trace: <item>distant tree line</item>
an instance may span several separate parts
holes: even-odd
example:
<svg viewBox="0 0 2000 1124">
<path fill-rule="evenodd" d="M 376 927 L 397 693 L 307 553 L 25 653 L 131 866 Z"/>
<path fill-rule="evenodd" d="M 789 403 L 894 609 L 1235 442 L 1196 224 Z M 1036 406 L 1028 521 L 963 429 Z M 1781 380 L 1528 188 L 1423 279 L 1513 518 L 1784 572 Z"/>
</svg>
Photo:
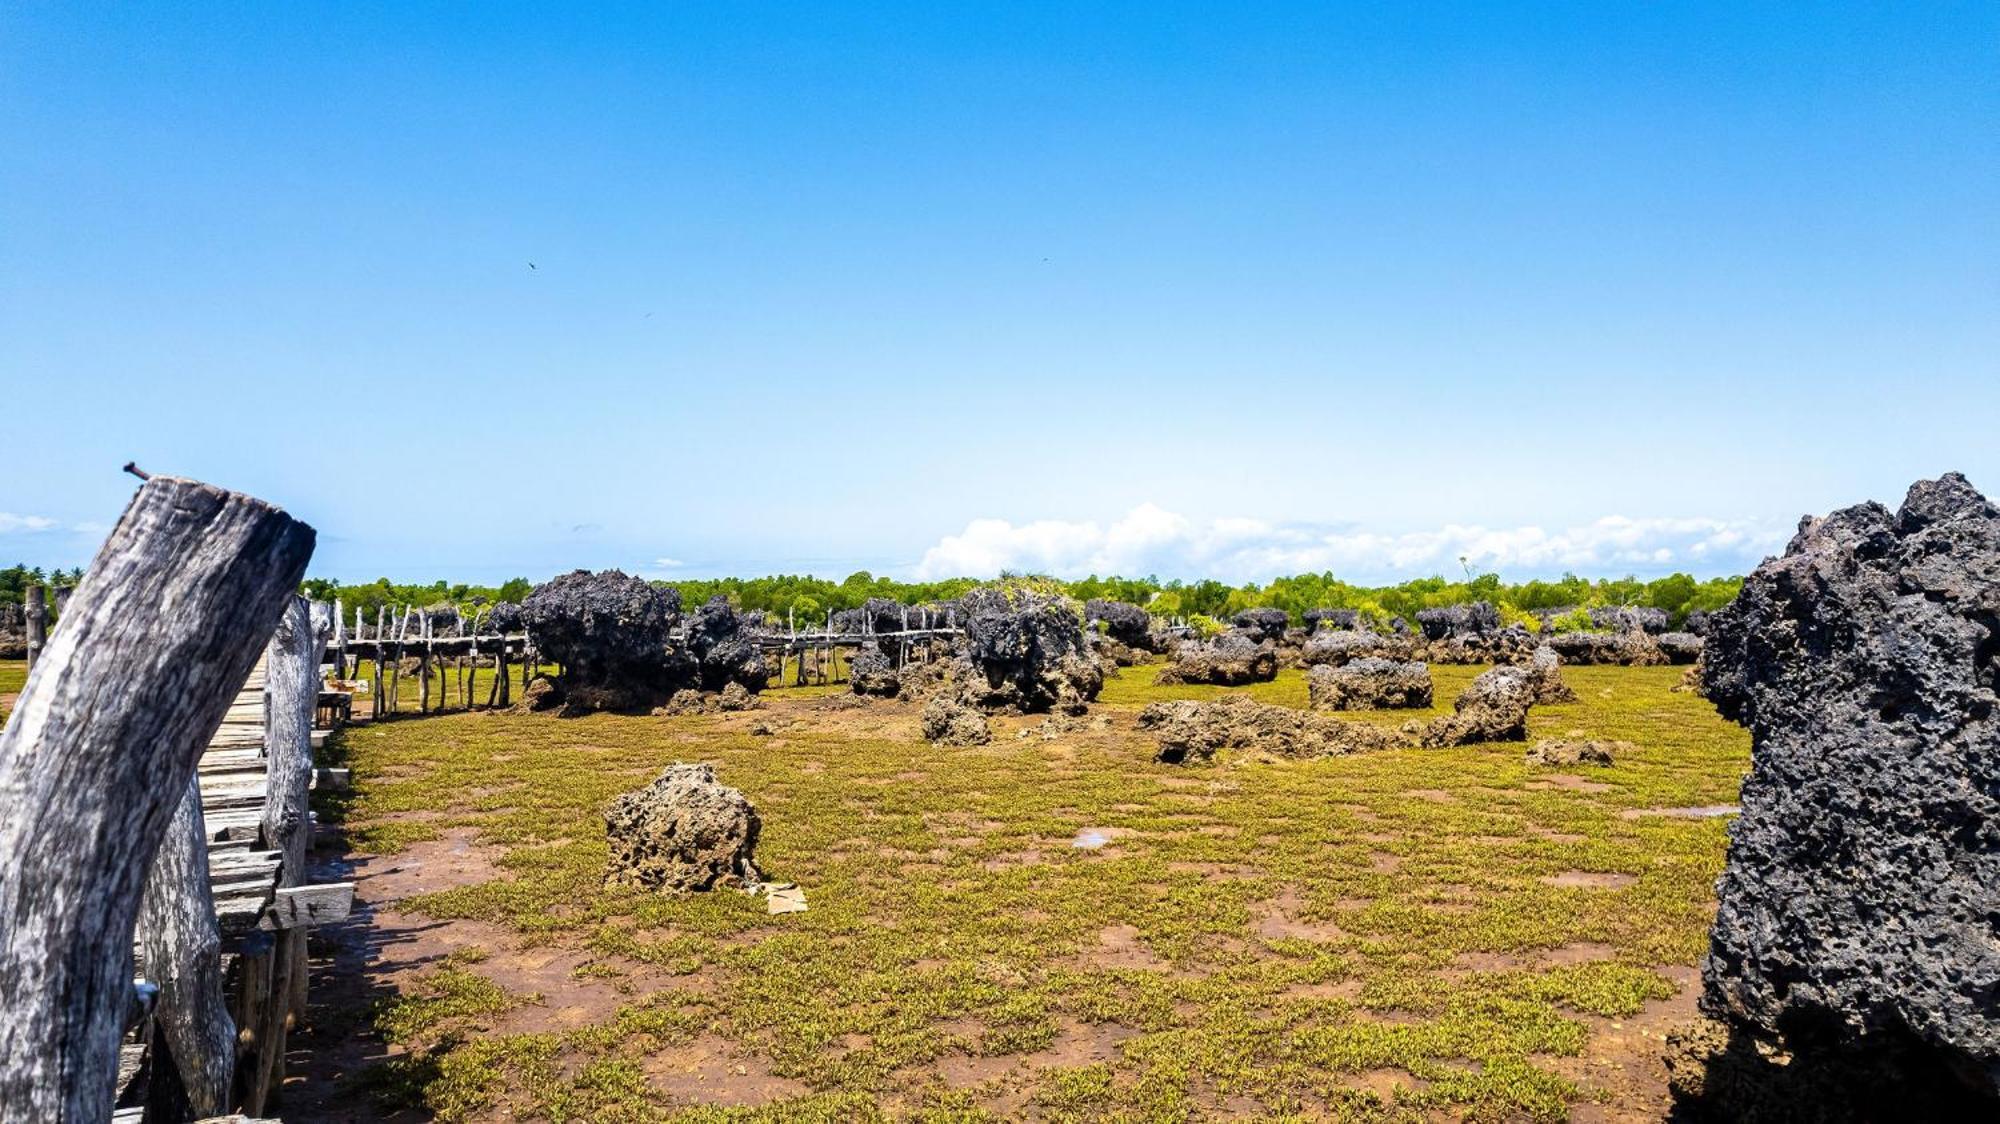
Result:
<svg viewBox="0 0 2000 1124">
<path fill-rule="evenodd" d="M 1307 610 L 1321 608 L 1354 609 L 1379 622 L 1399 616 L 1412 621 L 1419 610 L 1484 600 L 1497 605 L 1507 623 L 1537 623 L 1546 611 L 1613 606 L 1644 606 L 1666 611 L 1677 626 L 1692 611 L 1713 611 L 1736 597 L 1742 577 L 1698 579 L 1681 572 L 1645 581 L 1635 577 L 1587 579 L 1569 573 L 1558 579 L 1507 583 L 1492 573 L 1452 580 L 1437 575 L 1386 586 L 1358 586 L 1324 573 L 1281 577 L 1266 584 L 1092 576 L 1078 580 L 1006 574 L 1002 580 L 1027 583 L 1082 600 L 1101 598 L 1138 604 L 1159 616 L 1224 620 L 1246 608 L 1283 608 L 1299 623 Z M 797 620 L 803 627 L 833 611 L 857 608 L 873 597 L 915 605 L 952 600 L 984 582 L 968 578 L 909 583 L 860 571 L 838 581 L 806 575 L 664 581 L 654 583 L 678 588 L 685 606 L 693 607 L 719 595 L 739 608 Z M 340 600 L 350 616 L 357 605 L 371 622 L 379 609 L 448 604 L 467 606 L 523 601 L 534 584 L 519 576 L 494 587 L 440 580 L 427 584 L 395 583 L 384 577 L 366 584 L 346 584 L 323 578 L 306 580 L 301 591 L 316 600 Z M 18 565 L 0 571 L 0 599 L 19 604 L 26 584 L 39 583 L 52 588 L 76 585 L 83 569 L 49 571 Z M 1582 613 L 1556 621 L 1557 627 L 1588 627 Z"/>
</svg>

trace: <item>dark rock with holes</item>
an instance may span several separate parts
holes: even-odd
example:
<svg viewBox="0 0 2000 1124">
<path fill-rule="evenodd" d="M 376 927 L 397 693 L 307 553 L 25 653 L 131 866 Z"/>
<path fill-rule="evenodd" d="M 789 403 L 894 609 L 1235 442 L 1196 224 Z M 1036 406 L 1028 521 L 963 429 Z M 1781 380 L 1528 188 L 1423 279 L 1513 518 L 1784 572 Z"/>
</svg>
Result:
<svg viewBox="0 0 2000 1124">
<path fill-rule="evenodd" d="M 1797 1054 L 1834 1054 L 1893 1102 L 1929 1071 L 1949 1071 L 2000 1120 L 2000 915 L 2000 511 L 1956 473 L 1914 485 L 1898 512 L 1870 502 L 1804 522 L 1784 554 L 1753 571 L 1736 601 L 1712 615 L 1702 664 L 1706 697 L 1752 732 L 1752 765 L 1734 827 L 1704 979 L 1703 1010 Z"/>
<path fill-rule="evenodd" d="M 1670 617 L 1665 611 L 1652 607 L 1629 606 L 1599 606 L 1588 610 L 1593 627 L 1600 630 L 1621 631 L 1641 631 L 1651 634 L 1657 634 L 1669 630 Z"/>
<path fill-rule="evenodd" d="M 1365 656 L 1338 666 L 1322 664 L 1312 667 L 1307 677 L 1309 704 L 1314 710 L 1361 710 L 1427 708 L 1432 704 L 1433 688 L 1429 667 L 1420 661 L 1402 662 Z"/>
<path fill-rule="evenodd" d="M 1679 665 L 1693 664 L 1700 658 L 1704 645 L 1703 637 L 1688 632 L 1670 631 L 1654 636 L 1654 641 L 1669 663 Z"/>
<path fill-rule="evenodd" d="M 1534 680 L 1528 669 L 1516 666 L 1498 666 L 1480 674 L 1455 700 L 1453 714 L 1434 719 L 1422 732 L 1418 742 L 1425 747 L 1437 747 L 1525 740 L 1527 717 L 1535 696 Z"/>
<path fill-rule="evenodd" d="M 1416 615 L 1418 623 L 1426 639 L 1435 641 L 1449 637 L 1468 638 L 1498 630 L 1502 626 L 1498 609 L 1491 602 L 1478 601 L 1418 611 Z"/>
<path fill-rule="evenodd" d="M 1360 625 L 1360 612 L 1353 609 L 1339 609 L 1317 608 L 1305 611 L 1303 618 L 1307 629 L 1311 631 L 1334 630 L 1354 630 Z"/>
<path fill-rule="evenodd" d="M 678 591 L 664 590 L 616 570 L 597 573 L 578 570 L 536 587 L 523 604 L 524 621 L 542 658 L 562 664 L 566 709 L 647 710 L 677 686 L 668 670 L 667 652 L 671 627 L 679 617 Z"/>
<path fill-rule="evenodd" d="M 984 711 L 964 699 L 958 692 L 945 691 L 932 696 L 921 711 L 920 720 L 923 736 L 933 744 L 953 746 L 973 746 L 986 744 L 992 740 L 991 728 Z"/>
<path fill-rule="evenodd" d="M 836 611 L 833 615 L 833 629 L 839 633 L 891 633 L 903 631 L 906 615 L 911 621 L 911 628 L 918 627 L 921 611 L 890 598 L 870 597 L 859 608 Z"/>
<path fill-rule="evenodd" d="M 1613 632 L 1559 632 L 1548 635 L 1543 641 L 1558 653 L 1564 663 L 1579 665 L 1651 666 L 1667 663 L 1667 657 L 1652 637 L 1639 629 Z"/>
<path fill-rule="evenodd" d="M 1234 686 L 1275 680 L 1280 660 L 1274 646 L 1260 641 L 1248 633 L 1231 629 L 1206 641 L 1190 641 L 1179 644 L 1170 661 L 1156 676 L 1156 683 L 1163 685 L 1188 684 L 1210 684 Z"/>
<path fill-rule="evenodd" d="M 1104 635 L 1130 648 L 1153 650 L 1151 642 L 1153 619 L 1142 607 L 1124 602 L 1102 599 L 1093 599 L 1086 602 L 1084 616 L 1086 622 L 1099 625 Z"/>
<path fill-rule="evenodd" d="M 1683 623 L 1682 630 L 1697 636 L 1706 636 L 1710 614 L 1700 609 L 1689 612 Z"/>
<path fill-rule="evenodd" d="M 667 767 L 649 786 L 615 799 L 604 814 L 610 853 L 605 884 L 614 887 L 673 892 L 705 891 L 755 877 L 754 851 L 762 825 L 755 809 L 740 791 L 718 784 L 711 764 L 678 764 Z"/>
<path fill-rule="evenodd" d="M 1138 726 L 1152 732 L 1158 741 L 1157 760 L 1174 764 L 1196 764 L 1210 762 L 1220 750 L 1235 750 L 1288 758 L 1342 755 L 1409 744 L 1410 736 L 1391 729 L 1283 706 L 1259 703 L 1245 697 L 1232 695 L 1212 701 L 1186 700 L 1150 703 L 1139 715 Z"/>
<path fill-rule="evenodd" d="M 1534 704 L 1549 705 L 1577 702 L 1577 695 L 1563 678 L 1561 672 L 1561 660 L 1554 648 L 1544 644 L 1534 650 L 1525 666 L 1530 675 Z"/>
<path fill-rule="evenodd" d="M 685 638 L 687 653 L 693 660 L 699 687 L 717 692 L 732 682 L 752 691 L 760 691 L 766 686 L 768 671 L 757 637 L 758 618 L 739 611 L 718 594 L 688 617 Z"/>
<path fill-rule="evenodd" d="M 1268 608 L 1254 608 L 1240 611 L 1231 618 L 1231 623 L 1234 628 L 1252 636 L 1259 641 L 1269 641 L 1275 643 L 1282 639 L 1289 624 L 1289 614 L 1282 609 Z"/>
<path fill-rule="evenodd" d="M 1302 651 L 1302 661 L 1309 666 L 1321 664 L 1337 666 L 1362 658 L 1377 658 L 1393 660 L 1407 660 L 1414 654 L 1415 644 L 1407 635 L 1387 635 L 1357 630 L 1322 630 L 1309 637 Z"/>
<path fill-rule="evenodd" d="M 859 696 L 894 697 L 900 692 L 900 682 L 897 668 L 875 643 L 869 642 L 860 646 L 849 665 L 849 678 L 851 691 Z"/>
<path fill-rule="evenodd" d="M 1086 643 L 1080 618 L 1068 602 L 1029 591 L 984 586 L 961 598 L 961 621 L 964 631 L 958 687 L 967 702 L 986 711 L 1083 713 L 1102 689 L 1104 671 Z"/>
<path fill-rule="evenodd" d="M 498 602 L 486 608 L 479 625 L 479 632 L 483 635 L 511 635 L 520 633 L 525 630 L 524 616 L 521 605 L 513 602 Z"/>
</svg>

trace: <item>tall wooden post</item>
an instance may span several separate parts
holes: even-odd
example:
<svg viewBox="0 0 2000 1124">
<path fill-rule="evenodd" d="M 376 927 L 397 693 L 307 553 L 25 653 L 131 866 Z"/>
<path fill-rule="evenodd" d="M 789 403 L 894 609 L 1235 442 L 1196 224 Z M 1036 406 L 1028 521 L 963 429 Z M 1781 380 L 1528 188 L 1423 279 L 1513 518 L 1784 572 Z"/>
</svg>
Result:
<svg viewBox="0 0 2000 1124">
<path fill-rule="evenodd" d="M 120 1032 L 132 988 L 132 941 L 147 871 L 209 743 L 312 554 L 313 530 L 266 503 L 189 480 L 155 476 L 144 484 L 95 558 L 0 739 L 0 883 L 0 1119 L 62 1124 L 101 1124 L 110 1117 Z"/>
<path fill-rule="evenodd" d="M 155 1118 L 168 1119 L 186 1109 L 195 1118 L 223 1115 L 230 1107 L 235 1065 L 236 1029 L 225 1003 L 218 932 L 208 866 L 208 848 L 198 780 L 191 776 L 147 876 L 136 933 L 144 957 L 143 976 L 159 988 L 153 1023 L 154 1074 L 147 1109 Z"/>
<path fill-rule="evenodd" d="M 41 658 L 47 640 L 47 605 L 44 589 L 40 584 L 30 583 L 24 588 L 24 612 L 27 670 L 31 673 Z"/>
</svg>

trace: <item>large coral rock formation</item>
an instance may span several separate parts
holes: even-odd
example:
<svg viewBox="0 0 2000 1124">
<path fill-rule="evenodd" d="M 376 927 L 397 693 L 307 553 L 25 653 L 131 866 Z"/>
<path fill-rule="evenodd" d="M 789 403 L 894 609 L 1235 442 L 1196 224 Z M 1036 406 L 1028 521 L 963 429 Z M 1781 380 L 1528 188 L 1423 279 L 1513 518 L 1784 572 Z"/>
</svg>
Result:
<svg viewBox="0 0 2000 1124">
<path fill-rule="evenodd" d="M 1663 610 L 1650 607 L 1618 606 L 1601 606 L 1589 609 L 1589 616 L 1594 627 L 1601 630 L 1624 632 L 1637 630 L 1652 634 L 1663 633 L 1669 628 L 1670 616 Z"/>
<path fill-rule="evenodd" d="M 732 683 L 751 691 L 760 691 L 767 685 L 768 669 L 756 637 L 757 619 L 737 610 L 718 594 L 688 617 L 686 632 L 687 654 L 692 657 L 699 685 L 706 690 L 717 691 Z"/>
<path fill-rule="evenodd" d="M 1409 660 L 1416 645 L 1408 635 L 1385 635 L 1366 631 L 1334 629 L 1313 633 L 1304 646 L 1302 658 L 1306 665 L 1324 664 L 1337 666 L 1358 659 L 1371 657 L 1394 660 Z"/>
<path fill-rule="evenodd" d="M 1578 665 L 1652 666 L 1669 662 L 1654 638 L 1640 629 L 1611 632 L 1558 632 L 1547 636 L 1545 642 L 1558 653 L 1563 662 Z"/>
<path fill-rule="evenodd" d="M 1289 624 L 1289 616 L 1285 610 L 1272 608 L 1255 608 L 1240 611 L 1230 619 L 1234 628 L 1248 634 L 1258 641 L 1278 642 L 1282 640 Z"/>
<path fill-rule="evenodd" d="M 1028 591 L 989 587 L 971 591 L 961 602 L 964 647 L 957 686 L 967 702 L 987 711 L 1082 713 L 1103 687 L 1103 668 L 1088 649 L 1079 617 L 1067 602 Z"/>
<path fill-rule="evenodd" d="M 524 623 L 542 657 L 562 664 L 562 686 L 567 708 L 585 710 L 648 709 L 674 686 L 666 669 L 668 634 L 680 611 L 678 591 L 660 588 L 616 570 L 597 573 L 578 570 L 536 587 L 522 606 Z"/>
<path fill-rule="evenodd" d="M 858 695 L 882 697 L 895 697 L 900 689 L 898 670 L 886 654 L 872 641 L 861 645 L 849 663 L 849 679 L 851 691 Z"/>
<path fill-rule="evenodd" d="M 1449 637 L 1468 638 L 1499 630 L 1502 621 L 1497 608 L 1489 602 L 1480 601 L 1430 609 L 1420 610 L 1416 615 L 1418 623 L 1426 639 L 1435 641 Z"/>
<path fill-rule="evenodd" d="M 1699 659 L 1704 648 L 1704 638 L 1691 632 L 1677 631 L 1660 633 L 1653 639 L 1669 663 L 1680 665 L 1694 664 Z"/>
<path fill-rule="evenodd" d="M 1170 663 L 1156 675 L 1156 683 L 1163 685 L 1186 684 L 1214 684 L 1235 686 L 1256 682 L 1268 682 L 1275 679 L 1279 662 L 1275 648 L 1242 631 L 1230 630 L 1204 642 L 1189 641 L 1177 646 Z"/>
<path fill-rule="evenodd" d="M 1331 630 L 1354 630 L 1360 623 L 1360 612 L 1353 609 L 1339 609 L 1317 608 L 1305 611 L 1302 618 L 1308 631 Z"/>
<path fill-rule="evenodd" d="M 1534 679 L 1528 670 L 1517 666 L 1499 666 L 1482 673 L 1455 700 L 1453 714 L 1435 719 L 1423 730 L 1419 744 L 1431 747 L 1525 740 L 1528 713 L 1535 697 Z"/>
<path fill-rule="evenodd" d="M 1533 693 L 1533 702 L 1538 705 L 1550 705 L 1576 702 L 1577 697 L 1573 690 L 1563 678 L 1561 672 L 1561 659 L 1553 648 L 1545 644 L 1535 648 L 1526 666 L 1530 676 Z"/>
<path fill-rule="evenodd" d="M 1152 617 L 1142 607 L 1124 602 L 1101 599 L 1093 599 L 1086 602 L 1084 616 L 1087 623 L 1100 625 L 1105 636 L 1128 647 L 1144 650 L 1152 650 Z"/>
<path fill-rule="evenodd" d="M 1718 895 L 1721 902 L 1704 971 L 1703 1008 L 1741 1030 L 1798 1052 L 1836 1052 L 1893 1106 L 1923 1068 L 1954 1073 L 1981 1097 L 2000 1091 L 2000 684 L 2000 511 L 1955 474 L 1915 485 L 1897 513 L 1871 502 L 1805 521 L 1783 555 L 1751 574 L 1737 600 L 1711 617 L 1704 660 L 1706 693 L 1724 714 L 1750 727 L 1754 754 Z M 2000 1119 L 2000 1108 L 1988 1100 L 1986 1119 Z"/>
<path fill-rule="evenodd" d="M 762 824 L 754 808 L 741 792 L 717 783 L 711 764 L 670 765 L 648 787 L 617 797 L 604 814 L 610 853 L 606 882 L 610 886 L 681 892 L 708 890 L 755 874 L 753 853 Z"/>
<path fill-rule="evenodd" d="M 1433 687 L 1429 667 L 1421 662 L 1400 662 L 1370 657 L 1356 660 L 1337 666 L 1323 664 L 1314 666 L 1307 677 L 1310 706 L 1317 710 L 1354 710 L 1428 708 L 1433 701 Z"/>
<path fill-rule="evenodd" d="M 1397 732 L 1370 724 L 1351 722 L 1294 708 L 1259 703 L 1240 696 L 1226 696 L 1217 700 L 1150 703 L 1139 715 L 1138 726 L 1154 732 L 1159 744 L 1157 759 L 1168 763 L 1195 763 L 1209 761 L 1220 749 L 1244 750 L 1284 757 L 1317 757 L 1388 748 L 1407 743 Z"/>
</svg>

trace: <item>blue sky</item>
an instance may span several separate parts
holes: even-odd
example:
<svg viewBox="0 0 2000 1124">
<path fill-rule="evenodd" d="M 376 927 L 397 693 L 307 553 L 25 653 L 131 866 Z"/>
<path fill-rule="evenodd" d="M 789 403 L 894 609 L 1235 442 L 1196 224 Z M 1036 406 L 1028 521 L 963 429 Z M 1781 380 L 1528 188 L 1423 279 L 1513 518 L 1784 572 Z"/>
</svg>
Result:
<svg viewBox="0 0 2000 1124">
<path fill-rule="evenodd" d="M 315 574 L 490 579 L 614 565 L 661 574 L 1115 568 L 1238 579 L 1327 566 L 1361 580 L 1456 569 L 1460 553 L 1509 573 L 1745 570 L 1805 512 L 1899 495 L 1911 480 L 1955 468 L 2000 491 L 2000 6 L 1966 5 L 1177 5 L 656 5 L 554 12 L 545 6 L 12 4 L 0 11 L 0 390 L 10 415 L 0 447 L 0 561 L 83 563 L 131 491 L 121 463 L 200 477 L 279 501 L 321 530 Z"/>
</svg>

